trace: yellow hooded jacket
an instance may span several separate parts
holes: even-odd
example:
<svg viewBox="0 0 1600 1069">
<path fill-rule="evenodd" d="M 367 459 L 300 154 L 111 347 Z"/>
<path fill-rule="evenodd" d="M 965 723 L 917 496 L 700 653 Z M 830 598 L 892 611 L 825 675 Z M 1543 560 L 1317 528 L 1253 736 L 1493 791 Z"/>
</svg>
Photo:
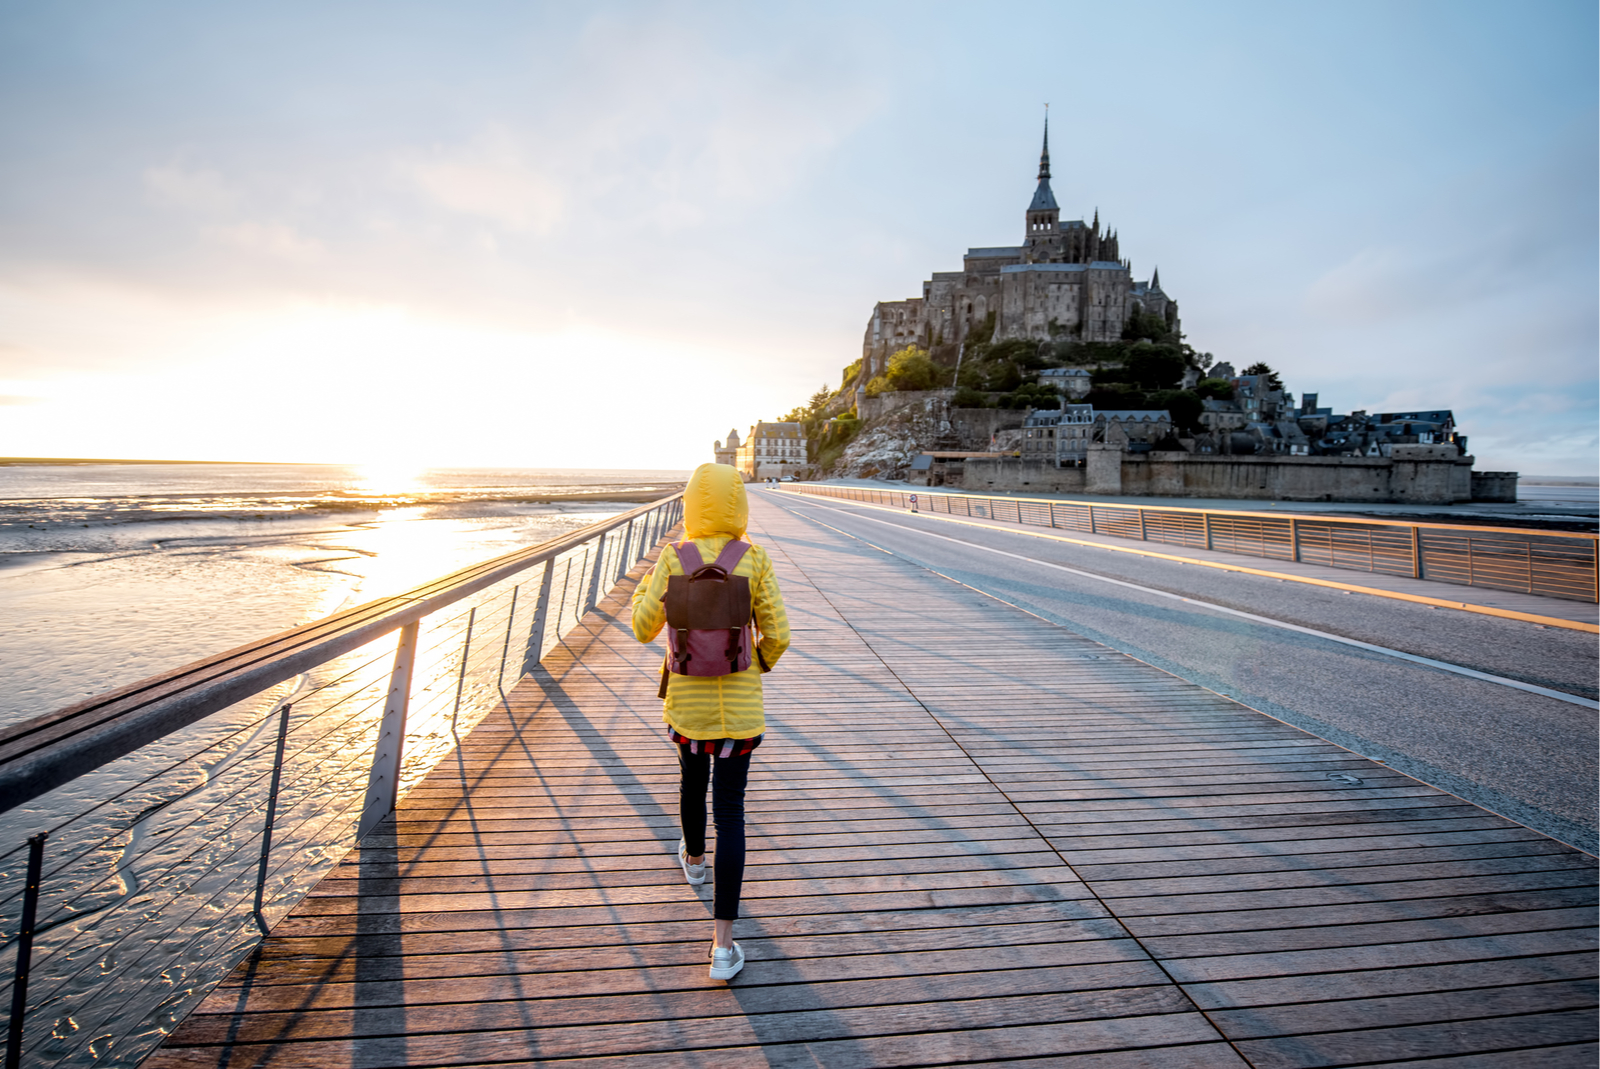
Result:
<svg viewBox="0 0 1600 1069">
<path fill-rule="evenodd" d="M 751 546 L 732 573 L 749 578 L 760 653 L 747 670 L 722 676 L 670 675 L 662 719 L 680 734 L 691 739 L 751 738 L 765 732 L 761 663 L 770 670 L 791 643 L 787 617 L 770 557 L 761 546 Z M 744 538 L 748 519 L 748 504 L 744 484 L 734 467 L 707 463 L 696 469 L 684 490 L 684 522 L 686 536 L 695 543 L 704 562 L 712 562 L 731 539 Z M 648 643 L 657 638 L 667 617 L 662 603 L 669 575 L 685 573 L 673 546 L 664 546 L 656 565 L 635 590 L 632 600 L 632 628 L 639 641 Z"/>
</svg>

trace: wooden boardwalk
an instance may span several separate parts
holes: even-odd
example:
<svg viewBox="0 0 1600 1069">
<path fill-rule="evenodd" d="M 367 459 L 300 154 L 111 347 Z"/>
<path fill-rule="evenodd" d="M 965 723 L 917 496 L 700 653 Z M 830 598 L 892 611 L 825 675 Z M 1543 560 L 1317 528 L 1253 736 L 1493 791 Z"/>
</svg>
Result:
<svg viewBox="0 0 1600 1069">
<path fill-rule="evenodd" d="M 752 763 L 745 915 L 737 930 L 749 964 L 731 984 L 707 980 L 710 890 L 686 887 L 676 864 L 676 769 L 654 697 L 660 650 L 631 640 L 624 585 L 404 802 L 393 824 L 371 835 L 145 1063 L 149 1067 L 482 1065 L 851 1067 L 1020 1064 L 1100 1069 L 1375 1065 L 1459 1069 L 1592 1067 L 1596 1063 L 1593 858 L 1055 626 L 756 500 L 751 533 L 774 553 L 794 629 L 794 646 L 769 682 L 769 736 Z"/>
</svg>

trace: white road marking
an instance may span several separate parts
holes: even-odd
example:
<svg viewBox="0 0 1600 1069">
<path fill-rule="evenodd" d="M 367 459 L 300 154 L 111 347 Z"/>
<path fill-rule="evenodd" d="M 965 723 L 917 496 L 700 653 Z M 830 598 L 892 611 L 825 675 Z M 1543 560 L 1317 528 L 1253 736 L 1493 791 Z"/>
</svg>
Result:
<svg viewBox="0 0 1600 1069">
<path fill-rule="evenodd" d="M 1186 603 L 1269 626 L 1295 632 L 1467 677 L 1547 697 L 1593 710 L 1600 710 L 1600 702 L 1564 692 L 1373 644 L 1114 578 L 940 534 L 804 498 L 805 504 L 913 533 L 1072 574 L 1081 577 L 1138 591 L 1145 594 Z M 899 556 L 885 547 L 874 546 L 884 552 Z"/>
</svg>

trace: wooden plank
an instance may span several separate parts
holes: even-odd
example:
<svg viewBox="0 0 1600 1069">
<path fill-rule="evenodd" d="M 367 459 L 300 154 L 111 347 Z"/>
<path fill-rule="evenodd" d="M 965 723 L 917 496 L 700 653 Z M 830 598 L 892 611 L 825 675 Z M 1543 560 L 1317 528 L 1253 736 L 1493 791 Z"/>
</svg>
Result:
<svg viewBox="0 0 1600 1069">
<path fill-rule="evenodd" d="M 394 1065 L 787 1066 L 1008 1065 L 1117 1069 L 1333 1064 L 1421 1057 L 1434 1067 L 1509 1050 L 1562 1060 L 1585 1048 L 1582 997 L 1592 998 L 1593 859 L 1367 760 L 780 510 L 755 495 L 751 534 L 771 550 L 796 628 L 792 653 L 766 683 L 770 732 L 752 764 L 745 914 L 738 931 L 750 964 L 731 985 L 705 978 L 710 888 L 686 888 L 676 867 L 676 763 L 653 706 L 659 653 L 627 632 L 625 582 L 402 803 L 172 1035 L 148 1066 Z"/>
</svg>

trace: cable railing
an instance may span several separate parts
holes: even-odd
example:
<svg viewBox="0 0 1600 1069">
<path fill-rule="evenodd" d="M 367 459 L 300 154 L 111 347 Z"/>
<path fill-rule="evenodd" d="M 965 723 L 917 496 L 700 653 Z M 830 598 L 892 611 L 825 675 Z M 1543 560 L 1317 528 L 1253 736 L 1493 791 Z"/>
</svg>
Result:
<svg viewBox="0 0 1600 1069">
<path fill-rule="evenodd" d="M 919 511 L 1011 522 L 1176 546 L 1590 602 L 1600 602 L 1600 577 L 1596 565 L 1597 536 L 1591 534 L 1395 521 L 1188 508 L 922 492 L 799 483 L 781 485 L 789 491 Z"/>
<path fill-rule="evenodd" d="M 32 720 L 0 730 L 0 978 L 10 978 L 6 1066 L 135 1066 L 310 888 L 490 711 L 682 518 L 679 494 L 580 530 Z"/>
</svg>

